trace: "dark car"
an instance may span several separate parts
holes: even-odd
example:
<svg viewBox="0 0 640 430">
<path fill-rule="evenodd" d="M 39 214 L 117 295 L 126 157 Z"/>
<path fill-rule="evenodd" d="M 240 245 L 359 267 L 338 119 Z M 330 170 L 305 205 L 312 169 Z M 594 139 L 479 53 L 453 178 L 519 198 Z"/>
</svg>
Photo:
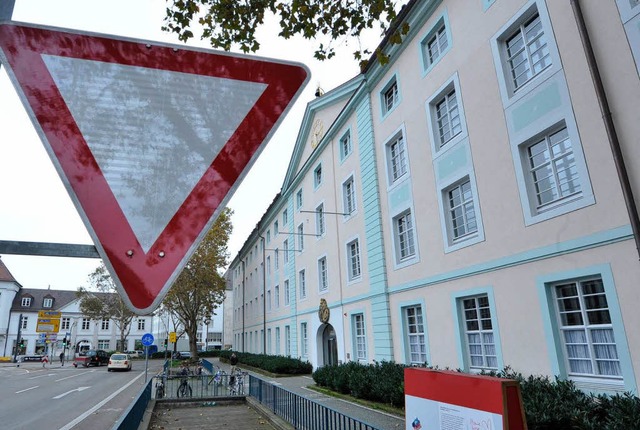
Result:
<svg viewBox="0 0 640 430">
<path fill-rule="evenodd" d="M 73 366 L 77 368 L 79 364 L 85 367 L 88 367 L 92 365 L 99 366 L 103 365 L 108 364 L 109 360 L 109 355 L 106 351 L 102 350 L 89 350 L 79 354 L 74 360 Z"/>
</svg>

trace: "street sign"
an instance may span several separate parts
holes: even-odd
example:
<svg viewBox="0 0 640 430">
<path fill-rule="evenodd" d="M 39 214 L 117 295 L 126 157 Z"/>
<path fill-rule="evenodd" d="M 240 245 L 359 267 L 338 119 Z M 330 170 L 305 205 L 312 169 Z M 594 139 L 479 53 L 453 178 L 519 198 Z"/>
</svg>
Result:
<svg viewBox="0 0 640 430">
<path fill-rule="evenodd" d="M 309 79 L 309 70 L 301 64 L 174 45 L 168 45 L 9 22 L 0 25 L 0 56 L 49 154 L 119 291 L 135 313 L 146 314 L 156 308 L 259 154 Z"/>
<path fill-rule="evenodd" d="M 174 343 L 176 342 L 176 332 L 170 332 L 169 335 L 169 342 Z"/>
<path fill-rule="evenodd" d="M 36 328 L 36 333 L 53 333 L 53 332 L 57 333 L 59 331 L 60 319 L 44 319 L 38 318 Z"/>
<path fill-rule="evenodd" d="M 145 346 L 150 346 L 153 344 L 154 340 L 154 336 L 150 333 L 145 333 L 142 337 L 141 341 L 144 347 Z"/>
<path fill-rule="evenodd" d="M 41 318 L 55 318 L 60 319 L 61 317 L 61 312 L 59 311 L 44 311 L 42 310 L 38 312 L 38 317 Z"/>
</svg>

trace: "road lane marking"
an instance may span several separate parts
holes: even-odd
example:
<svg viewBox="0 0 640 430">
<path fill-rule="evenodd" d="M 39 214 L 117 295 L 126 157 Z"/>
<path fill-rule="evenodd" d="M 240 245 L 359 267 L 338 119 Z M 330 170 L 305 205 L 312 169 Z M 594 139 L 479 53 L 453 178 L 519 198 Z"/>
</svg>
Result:
<svg viewBox="0 0 640 430">
<path fill-rule="evenodd" d="M 55 374 L 48 374 L 44 375 L 41 375 L 28 378 L 29 379 L 31 380 L 34 379 L 45 377 L 51 376 L 55 376 Z"/>
<path fill-rule="evenodd" d="M 116 391 L 99 403 L 79 416 L 63 427 L 58 430 L 69 430 L 99 409 L 105 404 L 111 400 L 131 385 L 138 379 L 145 375 L 142 373 L 128 383 Z"/>
<path fill-rule="evenodd" d="M 15 392 L 15 394 L 23 393 L 24 392 L 34 389 L 38 388 L 40 386 L 35 386 L 30 388 L 29 388 Z"/>
<path fill-rule="evenodd" d="M 78 387 L 78 388 L 68 391 L 57 396 L 53 397 L 53 399 L 59 399 L 71 393 L 76 391 L 80 392 L 90 388 L 92 387 Z"/>
<path fill-rule="evenodd" d="M 81 376 L 87 373 L 90 373 L 95 371 L 96 370 L 91 370 L 93 371 L 79 373 L 74 375 L 59 379 L 58 379 L 53 382 L 57 382 L 72 378 L 79 376 Z"/>
</svg>

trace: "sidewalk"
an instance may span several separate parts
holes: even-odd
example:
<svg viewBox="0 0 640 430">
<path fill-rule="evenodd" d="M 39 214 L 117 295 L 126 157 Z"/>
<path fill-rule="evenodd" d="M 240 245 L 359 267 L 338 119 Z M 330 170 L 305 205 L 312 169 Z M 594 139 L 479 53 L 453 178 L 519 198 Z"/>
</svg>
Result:
<svg viewBox="0 0 640 430">
<path fill-rule="evenodd" d="M 359 420 L 382 430 L 405 429 L 405 420 L 402 418 L 362 406 L 358 404 L 335 398 L 315 391 L 306 387 L 315 385 L 315 383 L 310 375 L 273 378 L 256 372 L 248 371 L 248 373 L 259 378 L 284 388 L 296 394 L 316 402 L 339 412 L 345 415 Z M 215 366 L 219 366 L 228 373 L 230 372 L 230 365 L 226 363 L 220 362 L 218 358 L 205 358 Z M 242 369 L 241 362 L 237 366 Z"/>
</svg>

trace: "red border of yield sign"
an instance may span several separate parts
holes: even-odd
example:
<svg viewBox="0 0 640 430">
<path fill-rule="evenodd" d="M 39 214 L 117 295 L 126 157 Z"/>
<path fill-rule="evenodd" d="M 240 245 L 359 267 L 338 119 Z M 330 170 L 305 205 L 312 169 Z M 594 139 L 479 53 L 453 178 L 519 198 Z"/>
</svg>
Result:
<svg viewBox="0 0 640 430">
<path fill-rule="evenodd" d="M 10 74 L 52 159 L 112 276 L 137 312 L 144 313 L 156 308 L 208 228 L 212 225 L 219 210 L 257 155 L 268 138 L 309 79 L 308 69 L 300 64 L 177 46 L 161 45 L 152 42 L 115 39 L 110 36 L 80 33 L 68 30 L 11 23 L 0 24 L 0 46 Z M 68 57 L 267 84 L 261 96 L 147 253 L 142 249 L 42 59 L 42 54 Z"/>
</svg>

